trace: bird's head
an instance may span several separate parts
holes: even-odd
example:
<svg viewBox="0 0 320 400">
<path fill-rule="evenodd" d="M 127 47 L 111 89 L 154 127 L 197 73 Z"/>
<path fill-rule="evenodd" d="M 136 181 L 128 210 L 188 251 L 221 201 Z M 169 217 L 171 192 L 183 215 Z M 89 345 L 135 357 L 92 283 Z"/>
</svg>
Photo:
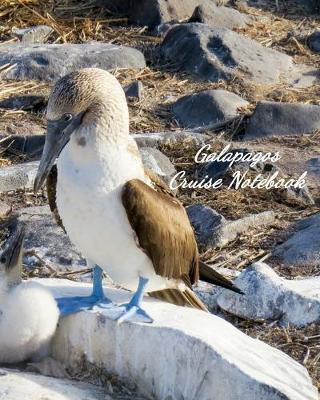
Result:
<svg viewBox="0 0 320 400">
<path fill-rule="evenodd" d="M 40 189 L 49 173 L 52 166 L 62 150 L 73 136 L 79 136 L 77 142 L 81 146 L 86 146 L 86 135 L 93 135 L 98 131 L 107 137 L 108 135 L 127 136 L 129 132 L 129 122 L 128 109 L 124 92 L 120 84 L 115 77 L 105 70 L 94 68 L 86 68 L 69 74 L 57 81 L 49 97 L 47 109 L 47 134 L 44 148 L 34 185 L 34 192 Z"/>
<path fill-rule="evenodd" d="M 0 279 L 8 285 L 13 285 L 20 282 L 21 278 L 22 266 L 23 244 L 25 229 L 24 224 L 16 219 L 15 216 L 4 221 L 0 221 L 0 232 L 1 236 L 0 251 Z"/>
</svg>

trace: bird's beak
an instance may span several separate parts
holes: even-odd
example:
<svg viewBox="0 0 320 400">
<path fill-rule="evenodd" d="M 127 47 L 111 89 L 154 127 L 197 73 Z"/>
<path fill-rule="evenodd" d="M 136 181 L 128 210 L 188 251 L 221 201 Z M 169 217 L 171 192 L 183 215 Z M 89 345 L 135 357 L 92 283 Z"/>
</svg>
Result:
<svg viewBox="0 0 320 400">
<path fill-rule="evenodd" d="M 57 121 L 48 120 L 47 127 L 47 132 L 46 139 L 40 163 L 36 177 L 34 183 L 34 191 L 35 193 L 41 188 L 51 169 L 56 159 L 59 155 L 62 150 L 68 142 L 74 130 L 78 128 L 82 121 L 83 113 L 80 113 L 73 117 L 71 121 L 66 122 L 62 120 L 55 120 Z"/>
<path fill-rule="evenodd" d="M 21 261 L 23 248 L 23 244 L 25 232 L 25 226 L 20 222 L 15 221 L 14 223 L 8 239 L 1 254 L 1 260 L 4 260 L 4 266 L 7 274 L 12 274 L 16 268 L 21 268 Z"/>
</svg>

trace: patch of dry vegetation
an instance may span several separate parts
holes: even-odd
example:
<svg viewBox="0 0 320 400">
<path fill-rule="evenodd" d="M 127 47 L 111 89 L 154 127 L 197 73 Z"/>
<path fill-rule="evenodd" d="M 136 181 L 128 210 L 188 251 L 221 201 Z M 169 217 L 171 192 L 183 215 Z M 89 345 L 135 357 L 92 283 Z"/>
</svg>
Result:
<svg viewBox="0 0 320 400">
<path fill-rule="evenodd" d="M 320 391 L 320 326 L 317 324 L 313 324 L 305 328 L 301 329 L 290 327 L 286 328 L 277 326 L 277 320 L 271 323 L 264 321 L 253 322 L 242 320 L 236 317 L 231 317 L 226 314 L 227 319 L 238 328 L 251 337 L 261 340 L 284 352 L 308 369 L 309 374 Z"/>
</svg>

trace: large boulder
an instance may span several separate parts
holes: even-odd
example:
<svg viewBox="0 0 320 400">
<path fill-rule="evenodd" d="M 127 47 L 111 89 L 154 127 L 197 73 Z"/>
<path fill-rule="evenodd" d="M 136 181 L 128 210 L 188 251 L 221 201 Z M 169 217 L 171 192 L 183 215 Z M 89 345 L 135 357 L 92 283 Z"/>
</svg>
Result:
<svg viewBox="0 0 320 400">
<path fill-rule="evenodd" d="M 40 159 L 41 157 L 45 141 L 45 135 L 32 135 L 25 136 L 27 135 L 12 135 L 8 136 L 0 137 L 0 151 L 4 154 L 8 155 L 12 155 L 23 156 L 29 160 L 33 160 Z M 0 179 L 0 188 L 1 186 L 1 177 Z M 1 168 L 0 170 L 0 177 L 1 175 Z"/>
<path fill-rule="evenodd" d="M 8 79 L 20 80 L 29 79 L 48 81 L 54 81 L 70 72 L 83 68 L 90 67 L 96 67 L 108 70 L 119 68 L 144 68 L 146 64 L 143 54 L 138 50 L 133 48 L 104 43 L 95 42 L 83 44 L 57 44 L 35 45 L 3 45 L 0 49 L 0 67 L 5 66 L 7 64 L 11 66 L 2 71 L 2 77 Z"/>
<path fill-rule="evenodd" d="M 48 206 L 41 206 L 39 207 L 32 207 L 24 208 L 19 210 L 19 219 L 26 223 L 26 233 L 24 247 L 26 254 L 24 262 L 27 266 L 32 267 L 38 266 L 42 263 L 42 267 L 57 271 L 76 270 L 82 269 L 86 267 L 86 261 L 82 258 L 80 254 L 71 243 L 68 237 L 61 227 L 58 226 Z"/>
<path fill-rule="evenodd" d="M 238 235 L 245 233 L 252 229 L 270 225 L 275 221 L 275 213 L 272 211 L 267 211 L 256 214 L 252 214 L 240 219 L 232 221 L 227 220 L 219 213 L 207 206 L 200 204 L 196 204 L 187 207 L 186 209 L 189 219 L 194 230 L 199 247 L 206 250 L 210 248 L 221 247 L 236 239 Z"/>
<path fill-rule="evenodd" d="M 235 296 L 232 292 L 225 290 L 217 297 L 217 302 L 220 308 L 239 317 L 251 320 L 280 320 L 281 324 L 289 325 L 300 327 L 313 323 L 320 323 L 320 277 L 315 277 L 306 279 L 292 280 L 287 280 L 280 277 L 265 263 L 257 262 L 242 272 L 242 274 L 234 281 L 240 289 L 246 294 L 242 296 Z"/>
<path fill-rule="evenodd" d="M 249 16 L 241 13 L 233 8 L 230 7 L 218 6 L 213 2 L 211 3 L 197 6 L 188 22 L 198 22 L 206 24 L 215 28 L 227 28 L 231 29 L 239 27 L 244 27 L 250 20 Z"/>
<path fill-rule="evenodd" d="M 185 1 L 177 0 L 131 0 L 131 5 L 129 9 L 129 21 L 134 24 L 146 26 L 153 28 L 158 25 L 173 20 L 181 20 L 190 18 L 195 9 L 199 5 L 210 6 L 212 2 L 216 4 L 222 4 L 227 2 L 227 0 L 183 0 Z"/>
<path fill-rule="evenodd" d="M 11 109 L 15 109 L 27 111 L 38 111 L 42 109 L 46 106 L 47 102 L 47 97 L 42 95 L 23 95 L 21 96 L 14 96 L 0 101 L 0 108 Z"/>
<path fill-rule="evenodd" d="M 246 78 L 255 82 L 260 83 L 271 84 L 279 82 L 281 74 L 287 75 L 293 67 L 293 62 L 291 57 L 274 50 L 264 47 L 257 42 L 241 35 L 226 28 L 216 29 L 200 23 L 189 23 L 175 26 L 168 32 L 164 39 L 160 49 L 161 55 L 164 63 L 170 63 L 179 70 L 187 72 L 200 79 L 214 81 L 231 79 L 241 74 Z"/>
<path fill-rule="evenodd" d="M 296 224 L 296 232 L 286 241 L 282 244 L 276 247 L 273 252 L 273 255 L 279 259 L 284 265 L 296 267 L 297 266 L 320 266 L 320 214 L 318 213 Z"/>
<path fill-rule="evenodd" d="M 311 49 L 312 50 L 317 53 L 320 53 L 320 30 L 317 30 L 310 35 L 307 40 L 308 42 L 308 44 Z"/>
<path fill-rule="evenodd" d="M 87 400 L 113 400 L 113 398 L 109 397 L 105 389 L 101 387 L 94 386 L 87 383 L 77 381 L 73 381 L 65 379 L 58 379 L 26 372 L 21 372 L 17 370 L 7 369 L 2 369 L 0 372 L 0 398 L 8 400 Z"/>
<path fill-rule="evenodd" d="M 218 123 L 226 121 L 229 119 L 237 116 L 239 112 L 239 108 L 247 106 L 249 103 L 240 97 L 233 93 L 225 90 L 207 90 L 182 97 L 172 105 L 172 111 L 178 122 L 183 126 L 190 128 L 205 126 L 209 126 Z"/>
<path fill-rule="evenodd" d="M 109 373 L 117 375 L 121 378 L 135 382 L 150 398 L 167 399 L 235 400 L 240 399 L 278 400 L 317 400 L 317 390 L 313 386 L 305 368 L 280 351 L 258 340 L 250 338 L 223 319 L 205 312 L 189 308 L 184 308 L 152 299 L 145 298 L 143 306 L 155 320 L 153 324 L 145 324 L 129 322 L 119 324 L 109 318 L 110 310 L 81 312 L 61 320 L 53 344 L 53 356 L 71 370 L 77 370 L 80 363 L 87 362 L 103 368 Z M 51 289 L 55 296 L 88 294 L 91 286 L 63 280 L 42 280 Z M 129 300 L 130 293 L 116 289 L 109 289 L 104 292 L 117 304 Z"/>
<path fill-rule="evenodd" d="M 291 135 L 301 135 L 305 133 L 310 133 L 320 128 L 320 106 L 307 104 L 291 103 L 281 103 L 265 101 L 261 101 L 257 106 L 252 116 L 250 117 L 248 125 L 245 132 L 244 140 L 248 140 L 267 137 L 265 136 Z"/>
<path fill-rule="evenodd" d="M 0 168 L 0 193 L 19 189 L 28 188 L 30 189 L 32 186 L 36 175 L 39 163 L 37 162 L 30 162 L 27 163 L 12 165 Z"/>
</svg>

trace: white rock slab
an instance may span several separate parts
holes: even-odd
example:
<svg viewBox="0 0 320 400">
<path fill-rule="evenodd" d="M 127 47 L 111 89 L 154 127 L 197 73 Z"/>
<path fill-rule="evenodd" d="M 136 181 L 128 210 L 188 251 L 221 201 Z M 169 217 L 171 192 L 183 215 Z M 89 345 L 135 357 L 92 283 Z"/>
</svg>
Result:
<svg viewBox="0 0 320 400">
<path fill-rule="evenodd" d="M 108 372 L 133 381 L 146 392 L 158 399 L 241 400 L 285 400 L 317 400 L 317 392 L 311 381 L 305 368 L 280 351 L 258 340 L 252 339 L 219 317 L 189 308 L 183 308 L 147 298 L 144 303 L 145 310 L 156 320 L 153 324 L 145 324 L 126 322 L 120 325 L 109 319 L 104 312 L 92 311 L 79 313 L 61 320 L 53 345 L 53 356 L 71 368 L 76 368 L 84 357 L 91 363 L 105 368 Z M 41 280 L 57 295 L 81 295 L 90 292 L 90 285 L 58 280 Z M 128 300 L 131 293 L 109 288 L 106 293 L 113 301 L 120 302 Z"/>
<path fill-rule="evenodd" d="M 320 277 L 296 280 L 287 280 L 280 277 L 266 264 L 261 262 L 257 262 L 245 270 L 235 281 L 236 285 L 242 289 L 246 294 L 242 296 L 235 296 L 229 291 L 225 290 L 221 292 L 217 299 L 218 305 L 224 310 L 243 318 L 252 320 L 263 319 L 279 320 L 283 324 L 290 324 L 298 327 L 302 327 L 311 323 L 320 323 Z"/>
<path fill-rule="evenodd" d="M 104 391 L 103 389 L 86 383 L 61 379 L 52 378 L 31 373 L 26 373 L 13 370 L 1 369 L 0 372 L 0 399 L 3 400 L 83 400 L 106 400 L 111 399 Z"/>
</svg>

